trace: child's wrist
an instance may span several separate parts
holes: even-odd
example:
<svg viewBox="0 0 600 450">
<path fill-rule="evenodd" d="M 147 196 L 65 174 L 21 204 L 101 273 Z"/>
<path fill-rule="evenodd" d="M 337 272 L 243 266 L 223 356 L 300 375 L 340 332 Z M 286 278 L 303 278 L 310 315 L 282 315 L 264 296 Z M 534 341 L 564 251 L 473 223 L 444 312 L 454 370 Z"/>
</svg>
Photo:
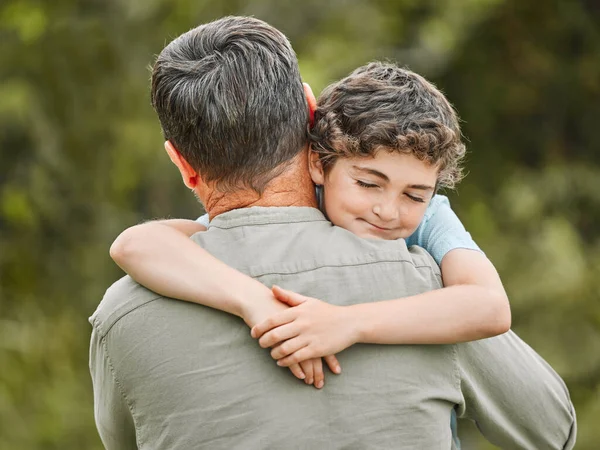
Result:
<svg viewBox="0 0 600 450">
<path fill-rule="evenodd" d="M 250 302 L 252 294 L 248 291 L 244 291 L 244 289 L 232 289 L 230 285 L 226 290 L 223 291 L 223 297 L 226 301 L 228 308 L 227 312 L 239 317 L 247 322 L 247 318 L 252 314 L 253 310 L 251 300 Z"/>
<path fill-rule="evenodd" d="M 253 305 L 252 302 L 248 301 L 249 297 L 247 296 L 239 296 L 236 301 L 238 310 L 237 314 L 247 324 L 251 327 L 255 325 L 256 318 L 256 305 Z"/>
<path fill-rule="evenodd" d="M 283 304 L 279 303 L 273 296 L 270 290 L 261 285 L 261 290 L 256 290 L 250 289 L 242 291 L 237 301 L 239 312 L 238 316 L 242 318 L 249 327 L 253 327 L 263 321 L 271 315 L 281 310 L 286 308 Z"/>
<path fill-rule="evenodd" d="M 351 334 L 350 338 L 351 338 L 352 345 L 358 343 L 364 342 L 365 336 L 366 331 L 364 325 L 364 320 L 361 320 L 361 316 L 360 305 L 351 305 L 342 307 L 345 309 L 346 315 L 345 319 L 350 326 Z"/>
</svg>

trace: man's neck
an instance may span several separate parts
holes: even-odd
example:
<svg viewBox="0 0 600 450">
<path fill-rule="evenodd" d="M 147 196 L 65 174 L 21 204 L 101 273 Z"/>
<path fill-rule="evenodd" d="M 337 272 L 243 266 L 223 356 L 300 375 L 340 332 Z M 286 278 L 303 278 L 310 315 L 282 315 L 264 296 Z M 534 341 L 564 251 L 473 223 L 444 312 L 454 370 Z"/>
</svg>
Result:
<svg viewBox="0 0 600 450">
<path fill-rule="evenodd" d="M 207 187 L 200 196 L 211 219 L 230 210 L 255 206 L 272 207 L 301 206 L 317 208 L 317 202 L 314 187 L 306 166 L 306 158 L 302 157 L 296 162 L 292 164 L 279 176 L 274 179 L 267 185 L 262 194 L 256 192 L 252 190 L 243 190 L 225 193 Z"/>
</svg>

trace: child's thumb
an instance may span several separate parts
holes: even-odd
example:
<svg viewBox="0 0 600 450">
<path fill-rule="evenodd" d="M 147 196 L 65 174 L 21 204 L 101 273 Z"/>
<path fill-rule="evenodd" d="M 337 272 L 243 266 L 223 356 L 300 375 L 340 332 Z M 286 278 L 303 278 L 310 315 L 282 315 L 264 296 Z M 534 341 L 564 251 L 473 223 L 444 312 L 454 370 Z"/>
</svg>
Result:
<svg viewBox="0 0 600 450">
<path fill-rule="evenodd" d="M 273 294 L 277 300 L 288 305 L 292 307 L 297 306 L 305 302 L 306 298 L 303 296 L 294 292 L 286 290 L 278 286 L 273 285 L 272 290 Z"/>
</svg>

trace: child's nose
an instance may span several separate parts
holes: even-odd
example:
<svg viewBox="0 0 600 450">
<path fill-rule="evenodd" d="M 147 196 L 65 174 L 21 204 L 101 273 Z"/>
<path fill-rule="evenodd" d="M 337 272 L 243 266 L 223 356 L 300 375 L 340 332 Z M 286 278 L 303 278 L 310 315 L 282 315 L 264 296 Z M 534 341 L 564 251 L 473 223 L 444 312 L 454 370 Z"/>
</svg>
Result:
<svg viewBox="0 0 600 450">
<path fill-rule="evenodd" d="M 373 207 L 374 214 L 378 216 L 381 220 L 387 222 L 395 220 L 399 218 L 399 212 L 397 208 L 392 205 L 384 205 L 378 204 Z"/>
</svg>

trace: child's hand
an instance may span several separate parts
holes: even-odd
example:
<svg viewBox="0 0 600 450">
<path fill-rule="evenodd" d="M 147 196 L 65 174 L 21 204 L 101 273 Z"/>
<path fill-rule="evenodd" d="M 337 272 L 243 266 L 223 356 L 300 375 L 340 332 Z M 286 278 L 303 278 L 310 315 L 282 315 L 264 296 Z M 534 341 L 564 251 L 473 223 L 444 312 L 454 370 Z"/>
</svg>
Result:
<svg viewBox="0 0 600 450">
<path fill-rule="evenodd" d="M 253 298 L 248 307 L 243 314 L 245 322 L 251 327 L 259 323 L 263 322 L 268 318 L 288 309 L 288 305 L 279 301 L 270 292 L 268 297 L 262 296 L 257 298 Z M 324 384 L 324 378 L 323 365 L 320 357 L 306 360 L 298 363 L 290 364 L 289 368 L 293 375 L 307 384 L 312 385 L 320 389 Z M 324 359 L 333 373 L 340 373 L 339 364 L 335 356 L 329 356 Z"/>
<path fill-rule="evenodd" d="M 321 389 L 324 385 L 325 379 L 322 360 L 321 358 L 314 358 L 289 366 L 293 373 L 292 367 L 299 365 L 306 376 L 304 380 L 306 384 L 315 386 L 316 388 Z M 329 356 L 324 358 L 331 371 L 335 373 L 340 373 L 339 364 L 334 356 Z"/>
<path fill-rule="evenodd" d="M 308 385 L 313 385 L 320 390 L 324 385 L 325 378 L 323 369 L 322 358 L 313 358 L 299 363 L 291 364 L 289 368 L 293 375 L 302 380 Z M 337 374 L 340 372 L 339 364 L 334 356 L 325 357 L 325 359 L 331 371 Z"/>
<path fill-rule="evenodd" d="M 332 355 L 356 343 L 358 339 L 358 333 L 355 320 L 347 308 L 328 304 L 324 302 L 273 286 L 272 292 L 278 300 L 292 307 L 273 316 L 252 328 L 251 335 L 259 340 L 259 344 L 264 348 L 273 347 L 271 354 L 274 359 L 278 360 L 278 365 L 287 367 L 293 364 L 313 358 Z M 337 361 L 331 361 L 335 368 L 339 368 Z M 340 372 L 332 369 L 335 374 Z"/>
</svg>

